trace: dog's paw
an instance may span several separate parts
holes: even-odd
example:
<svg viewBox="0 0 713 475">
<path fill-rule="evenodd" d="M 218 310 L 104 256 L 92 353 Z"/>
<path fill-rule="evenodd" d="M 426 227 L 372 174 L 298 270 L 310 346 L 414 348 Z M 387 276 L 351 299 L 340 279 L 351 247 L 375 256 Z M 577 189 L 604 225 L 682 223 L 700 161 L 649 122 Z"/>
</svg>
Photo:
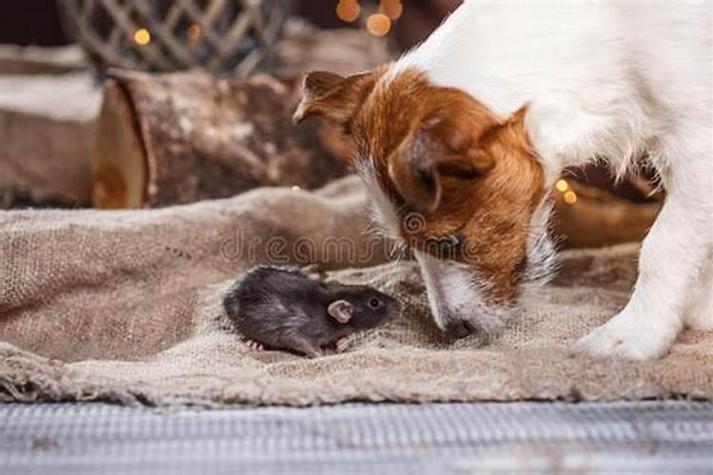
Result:
<svg viewBox="0 0 713 475">
<path fill-rule="evenodd" d="M 591 356 L 597 358 L 619 358 L 636 361 L 650 360 L 658 358 L 667 352 L 671 344 L 669 333 L 652 327 L 648 325 L 642 325 L 638 319 L 626 313 L 620 313 L 605 324 L 594 329 L 587 335 L 579 339 L 574 346 L 574 352 Z"/>
</svg>

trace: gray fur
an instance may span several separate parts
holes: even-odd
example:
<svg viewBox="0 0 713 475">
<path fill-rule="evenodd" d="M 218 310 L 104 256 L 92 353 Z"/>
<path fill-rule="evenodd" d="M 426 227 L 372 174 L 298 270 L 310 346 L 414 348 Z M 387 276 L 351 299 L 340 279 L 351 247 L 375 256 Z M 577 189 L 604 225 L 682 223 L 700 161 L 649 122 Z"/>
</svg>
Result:
<svg viewBox="0 0 713 475">
<path fill-rule="evenodd" d="M 296 268 L 286 267 L 260 266 L 251 270 L 233 284 L 224 297 L 224 304 L 227 314 L 237 329 L 244 337 L 272 349 L 283 349 L 305 354 L 311 357 L 321 356 L 326 348 L 355 332 L 375 327 L 386 317 L 398 309 L 398 301 L 370 287 L 348 285 L 311 279 Z M 345 300 L 353 306 L 352 316 L 347 323 L 341 323 L 327 313 L 329 305 L 338 300 Z"/>
</svg>

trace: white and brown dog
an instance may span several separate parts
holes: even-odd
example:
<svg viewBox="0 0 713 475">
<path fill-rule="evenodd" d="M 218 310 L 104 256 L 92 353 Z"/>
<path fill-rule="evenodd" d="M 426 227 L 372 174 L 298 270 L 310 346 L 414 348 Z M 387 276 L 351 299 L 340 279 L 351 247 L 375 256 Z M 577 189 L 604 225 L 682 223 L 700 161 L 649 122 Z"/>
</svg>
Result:
<svg viewBox="0 0 713 475">
<path fill-rule="evenodd" d="M 421 267 L 437 326 L 456 335 L 499 326 L 517 307 L 531 282 L 546 275 L 553 249 L 547 238 L 548 190 L 563 169 L 597 159 L 606 159 L 620 175 L 645 154 L 660 175 L 668 196 L 665 205 L 642 247 L 638 281 L 628 304 L 617 316 L 578 341 L 576 348 L 592 355 L 647 359 L 664 355 L 683 326 L 713 329 L 713 2 L 529 2 L 466 0 L 428 40 L 393 64 L 365 73 L 347 77 L 321 72 L 309 74 L 295 120 L 318 114 L 344 124 L 358 149 L 357 164 L 384 230 L 413 249 Z M 417 227 L 409 225 L 409 218 L 423 216 Z"/>
</svg>

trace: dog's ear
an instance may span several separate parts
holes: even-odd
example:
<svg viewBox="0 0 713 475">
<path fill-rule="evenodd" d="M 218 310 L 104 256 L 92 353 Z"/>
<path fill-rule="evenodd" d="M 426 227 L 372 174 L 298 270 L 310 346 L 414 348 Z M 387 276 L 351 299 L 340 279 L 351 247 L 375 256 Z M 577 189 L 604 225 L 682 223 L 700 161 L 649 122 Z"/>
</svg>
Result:
<svg viewBox="0 0 713 475">
<path fill-rule="evenodd" d="M 315 115 L 323 116 L 339 123 L 346 124 L 352 119 L 375 86 L 378 75 L 376 71 L 372 71 L 345 77 L 333 73 L 320 71 L 309 73 L 304 80 L 302 97 L 293 116 L 293 122 L 298 123 L 308 117 Z"/>
<path fill-rule="evenodd" d="M 345 300 L 337 300 L 329 304 L 327 311 L 330 316 L 340 323 L 344 324 L 348 323 L 352 316 L 353 310 L 352 304 Z"/>
<path fill-rule="evenodd" d="M 451 118 L 443 119 L 436 117 L 424 121 L 416 132 L 404 141 L 389 162 L 388 170 L 389 175 L 397 190 L 407 204 L 422 213 L 429 214 L 437 210 L 441 197 L 441 181 L 444 176 L 467 180 L 478 178 L 486 174 L 494 165 L 494 159 L 480 145 L 479 137 L 474 134 L 474 129 L 469 122 L 459 123 Z"/>
</svg>

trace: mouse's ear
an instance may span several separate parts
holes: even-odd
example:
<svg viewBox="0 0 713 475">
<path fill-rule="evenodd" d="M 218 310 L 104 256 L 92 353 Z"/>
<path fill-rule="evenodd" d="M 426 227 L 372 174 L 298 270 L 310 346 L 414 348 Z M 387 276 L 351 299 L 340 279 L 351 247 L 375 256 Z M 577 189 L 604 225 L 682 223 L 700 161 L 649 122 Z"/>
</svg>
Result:
<svg viewBox="0 0 713 475">
<path fill-rule="evenodd" d="M 339 322 L 344 324 L 349 322 L 352 316 L 353 308 L 352 304 L 345 300 L 336 300 L 329 305 L 327 311 L 329 315 Z"/>
</svg>

